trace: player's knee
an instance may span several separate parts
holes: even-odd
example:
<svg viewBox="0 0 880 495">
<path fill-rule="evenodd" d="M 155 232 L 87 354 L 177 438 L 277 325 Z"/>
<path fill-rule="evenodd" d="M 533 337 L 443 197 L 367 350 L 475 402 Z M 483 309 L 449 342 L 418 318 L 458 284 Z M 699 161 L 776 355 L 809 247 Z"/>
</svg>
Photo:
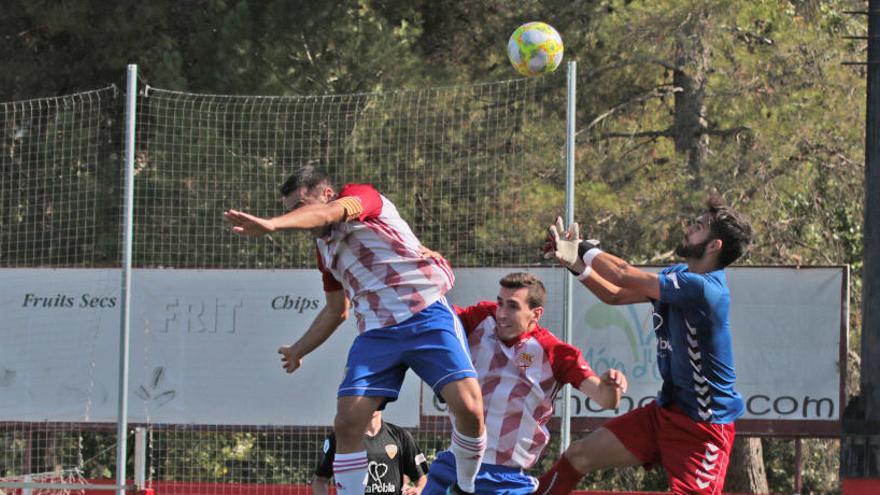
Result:
<svg viewBox="0 0 880 495">
<path fill-rule="evenodd" d="M 594 448 L 587 438 L 571 443 L 564 453 L 565 457 L 578 472 L 586 474 L 598 469 L 600 453 Z"/>
<path fill-rule="evenodd" d="M 366 428 L 362 421 L 348 414 L 337 413 L 334 422 L 334 432 L 336 436 L 344 441 L 353 441 L 359 438 L 363 435 Z"/>
<path fill-rule="evenodd" d="M 472 436 L 479 436 L 484 429 L 484 419 L 482 401 L 472 402 L 465 401 L 458 403 L 457 407 L 453 410 L 456 420 L 456 427 L 462 433 Z"/>
<path fill-rule="evenodd" d="M 481 395 L 473 399 L 474 400 L 467 401 L 465 405 L 466 413 L 474 419 L 474 421 L 478 422 L 482 424 L 484 421 L 484 409 Z"/>
<path fill-rule="evenodd" d="M 449 405 L 453 412 L 457 416 L 468 417 L 474 421 L 482 423 L 483 419 L 483 405 L 481 396 L 467 393 L 461 395 L 455 400 L 449 401 Z"/>
<path fill-rule="evenodd" d="M 464 403 L 457 413 L 454 411 L 457 417 L 461 417 L 469 422 L 474 426 L 482 425 L 484 422 L 482 403 Z"/>
</svg>

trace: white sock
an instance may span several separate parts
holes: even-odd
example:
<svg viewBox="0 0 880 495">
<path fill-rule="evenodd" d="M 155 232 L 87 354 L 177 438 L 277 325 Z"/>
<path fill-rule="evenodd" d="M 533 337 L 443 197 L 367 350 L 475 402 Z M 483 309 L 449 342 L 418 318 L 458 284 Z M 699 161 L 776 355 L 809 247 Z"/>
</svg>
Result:
<svg viewBox="0 0 880 495">
<path fill-rule="evenodd" d="M 457 479 L 458 485 L 462 490 L 473 493 L 475 492 L 474 483 L 477 473 L 479 470 L 486 447 L 486 434 L 484 433 L 481 437 L 475 438 L 463 435 L 453 428 L 451 450 L 455 458 Z"/>
<path fill-rule="evenodd" d="M 368 471 L 368 463 L 366 450 L 345 454 L 335 454 L 333 465 L 333 474 L 335 481 L 336 490 L 338 495 L 364 495 Z"/>
</svg>

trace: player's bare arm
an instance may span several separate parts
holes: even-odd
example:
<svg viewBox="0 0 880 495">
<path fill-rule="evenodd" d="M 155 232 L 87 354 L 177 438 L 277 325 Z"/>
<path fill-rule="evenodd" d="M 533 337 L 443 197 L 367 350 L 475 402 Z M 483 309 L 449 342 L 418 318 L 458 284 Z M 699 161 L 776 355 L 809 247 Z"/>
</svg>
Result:
<svg viewBox="0 0 880 495">
<path fill-rule="evenodd" d="M 614 369 L 608 369 L 601 377 L 597 376 L 592 376 L 583 381 L 579 387 L 580 391 L 595 401 L 605 409 L 614 409 L 618 407 L 620 400 L 621 394 L 625 392 L 628 386 L 626 376 L 621 371 Z"/>
<path fill-rule="evenodd" d="M 592 272 L 586 279 L 587 281 L 597 275 L 610 284 L 620 288 L 624 293 L 618 296 L 621 300 L 631 299 L 627 302 L 619 302 L 615 304 L 627 304 L 639 302 L 647 302 L 648 299 L 657 300 L 660 296 L 659 278 L 656 274 L 634 267 L 620 258 L 606 252 L 599 252 L 592 260 L 591 266 Z"/>
<path fill-rule="evenodd" d="M 298 341 L 292 345 L 279 347 L 278 353 L 282 355 L 282 365 L 285 371 L 292 373 L 301 366 L 303 358 L 326 341 L 339 326 L 347 319 L 349 310 L 349 301 L 342 289 L 325 293 L 326 301 L 325 305 L 317 315 L 308 329 Z"/>
<path fill-rule="evenodd" d="M 225 220 L 233 225 L 232 231 L 238 234 L 248 236 L 260 236 L 281 230 L 309 230 L 323 227 L 346 219 L 346 212 L 342 204 L 335 202 L 331 202 L 324 204 L 313 204 L 301 206 L 283 215 L 268 219 L 259 217 L 237 210 L 227 210 L 224 214 Z"/>
<path fill-rule="evenodd" d="M 591 291 L 601 302 L 611 305 L 623 305 L 650 302 L 649 298 L 633 290 L 617 286 L 611 283 L 594 271 L 589 276 L 579 279 L 581 284 Z"/>
</svg>

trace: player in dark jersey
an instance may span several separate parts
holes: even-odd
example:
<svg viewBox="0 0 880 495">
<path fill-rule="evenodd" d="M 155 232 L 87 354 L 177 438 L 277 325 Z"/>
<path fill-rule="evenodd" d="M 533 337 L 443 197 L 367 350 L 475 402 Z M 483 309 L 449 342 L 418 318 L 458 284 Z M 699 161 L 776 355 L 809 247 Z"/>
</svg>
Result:
<svg viewBox="0 0 880 495">
<path fill-rule="evenodd" d="M 665 468 L 672 493 L 716 494 L 721 492 L 734 438 L 734 422 L 744 411 L 743 400 L 734 388 L 735 373 L 728 315 L 730 300 L 724 269 L 744 254 L 754 237 L 749 222 L 714 195 L 707 202 L 707 211 L 691 222 L 681 243 L 674 252 L 686 262 L 667 267 L 657 274 L 634 268 L 621 259 L 602 251 L 595 241 L 579 241 L 575 223 L 563 234 L 561 218 L 552 228 L 545 251 L 577 275 L 580 281 L 603 302 L 616 305 L 651 302 L 656 333 L 658 365 L 663 384 L 656 401 L 614 419 L 585 438 L 572 444 L 552 468 L 540 478 L 538 493 L 544 495 L 569 493 L 586 473 L 602 469 L 660 463 Z"/>
<path fill-rule="evenodd" d="M 375 412 L 364 436 L 364 440 L 369 464 L 367 483 L 365 489 L 365 494 L 392 494 L 419 495 L 427 482 L 428 465 L 424 455 L 409 432 L 399 426 L 382 421 L 381 411 Z M 336 447 L 335 434 L 331 433 L 325 440 L 323 446 L 323 456 L 315 472 L 315 476 L 312 482 L 312 492 L 316 495 L 324 495 L 328 493 L 329 480 L 333 475 L 333 465 Z"/>
</svg>

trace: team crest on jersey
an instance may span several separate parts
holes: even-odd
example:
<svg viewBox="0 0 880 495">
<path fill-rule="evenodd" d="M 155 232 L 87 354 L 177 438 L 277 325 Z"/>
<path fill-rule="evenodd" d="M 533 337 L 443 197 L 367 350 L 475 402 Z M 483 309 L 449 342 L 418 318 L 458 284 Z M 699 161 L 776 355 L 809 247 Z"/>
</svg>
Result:
<svg viewBox="0 0 880 495">
<path fill-rule="evenodd" d="M 388 456 L 390 459 L 394 459 L 398 452 L 398 448 L 396 445 L 392 444 L 386 444 L 385 447 L 385 451 Z"/>
<path fill-rule="evenodd" d="M 524 352 L 522 352 L 517 355 L 518 368 L 524 369 L 529 368 L 533 363 L 534 359 L 534 355 Z"/>
</svg>

